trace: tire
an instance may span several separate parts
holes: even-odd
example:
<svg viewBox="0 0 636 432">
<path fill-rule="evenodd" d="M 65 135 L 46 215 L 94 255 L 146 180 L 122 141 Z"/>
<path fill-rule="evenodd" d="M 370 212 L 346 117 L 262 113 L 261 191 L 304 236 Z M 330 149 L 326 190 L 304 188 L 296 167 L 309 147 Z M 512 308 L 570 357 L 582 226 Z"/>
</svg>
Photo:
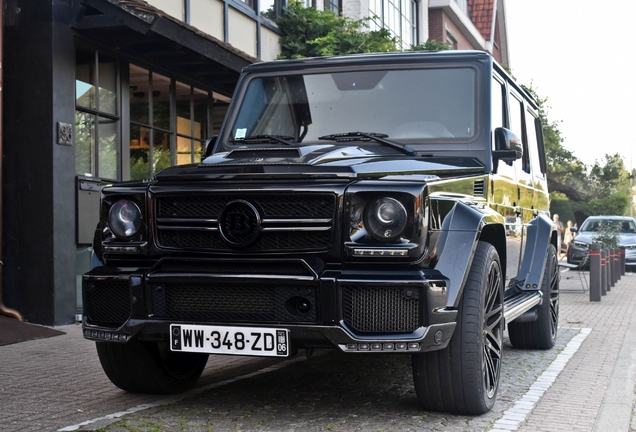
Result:
<svg viewBox="0 0 636 432">
<path fill-rule="evenodd" d="M 200 376 L 207 362 L 208 354 L 185 353 L 171 352 L 166 343 L 154 342 L 141 342 L 133 340 L 126 343 L 96 342 L 97 353 L 104 371 L 113 384 L 125 391 L 136 393 L 169 394 L 182 392 L 193 387 Z"/>
<path fill-rule="evenodd" d="M 543 350 L 552 348 L 556 341 L 558 326 L 559 304 L 559 285 L 560 275 L 556 255 L 556 251 L 554 245 L 549 245 L 545 269 L 541 287 L 544 299 L 541 305 L 537 306 L 537 320 L 535 321 L 518 323 L 512 322 L 508 324 L 508 330 L 510 341 L 514 347 L 528 349 L 539 349 Z"/>
<path fill-rule="evenodd" d="M 425 353 L 413 354 L 412 359 L 413 379 L 418 400 L 423 408 L 430 411 L 442 411 L 456 414 L 475 415 L 486 413 L 492 408 L 496 400 L 501 370 L 504 326 L 503 313 L 503 281 L 500 261 L 496 249 L 489 243 L 479 242 L 471 266 L 459 306 L 457 326 L 448 346 L 442 350 Z"/>
</svg>

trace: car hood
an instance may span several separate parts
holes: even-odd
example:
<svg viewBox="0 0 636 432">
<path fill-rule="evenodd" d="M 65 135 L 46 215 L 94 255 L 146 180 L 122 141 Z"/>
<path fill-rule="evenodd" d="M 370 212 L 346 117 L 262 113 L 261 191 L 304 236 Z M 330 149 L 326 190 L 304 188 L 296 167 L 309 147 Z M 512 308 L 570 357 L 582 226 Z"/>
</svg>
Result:
<svg viewBox="0 0 636 432">
<path fill-rule="evenodd" d="M 594 232 L 584 231 L 578 233 L 574 239 L 574 241 L 579 242 L 591 244 L 596 240 L 594 240 L 598 233 Z M 636 234 L 632 233 L 619 233 L 619 246 L 625 246 L 636 245 Z"/>
<path fill-rule="evenodd" d="M 485 168 L 477 159 L 465 157 L 438 157 L 424 156 L 418 157 L 408 156 L 395 149 L 373 145 L 366 146 L 315 145 L 313 146 L 273 148 L 241 148 L 227 152 L 213 154 L 199 164 L 176 166 L 163 170 L 155 176 L 157 181 L 167 180 L 208 179 L 279 179 L 304 178 L 356 179 L 371 178 L 425 180 L 433 178 L 484 173 Z"/>
</svg>

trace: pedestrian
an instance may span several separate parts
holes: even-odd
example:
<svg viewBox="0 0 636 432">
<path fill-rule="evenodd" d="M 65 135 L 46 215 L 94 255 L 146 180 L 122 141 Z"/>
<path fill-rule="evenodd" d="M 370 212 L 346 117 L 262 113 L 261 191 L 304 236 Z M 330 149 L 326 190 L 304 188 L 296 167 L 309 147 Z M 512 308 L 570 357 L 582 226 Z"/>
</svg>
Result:
<svg viewBox="0 0 636 432">
<path fill-rule="evenodd" d="M 565 254 L 567 255 L 567 251 L 571 242 L 572 242 L 575 236 L 575 232 L 572 231 L 573 226 L 573 222 L 569 219 L 566 224 L 564 239 L 563 243 L 564 243 Z"/>
<path fill-rule="evenodd" d="M 561 250 L 562 241 L 563 233 L 564 230 L 562 222 L 560 222 L 558 213 L 553 215 L 553 220 L 556 226 L 558 234 L 557 237 L 557 256 L 561 256 L 562 251 Z"/>
</svg>

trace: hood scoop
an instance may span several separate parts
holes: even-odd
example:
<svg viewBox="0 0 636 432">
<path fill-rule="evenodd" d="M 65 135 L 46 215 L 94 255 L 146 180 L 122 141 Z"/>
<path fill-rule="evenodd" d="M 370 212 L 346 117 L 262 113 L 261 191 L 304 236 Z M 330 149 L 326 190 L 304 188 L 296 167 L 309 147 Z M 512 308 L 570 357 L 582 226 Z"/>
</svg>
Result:
<svg viewBox="0 0 636 432">
<path fill-rule="evenodd" d="M 267 158 L 297 158 L 301 156 L 299 149 L 295 148 L 266 148 L 264 149 L 236 149 L 231 151 L 227 156 L 228 159 L 235 158 L 258 158 L 262 159 Z"/>
</svg>

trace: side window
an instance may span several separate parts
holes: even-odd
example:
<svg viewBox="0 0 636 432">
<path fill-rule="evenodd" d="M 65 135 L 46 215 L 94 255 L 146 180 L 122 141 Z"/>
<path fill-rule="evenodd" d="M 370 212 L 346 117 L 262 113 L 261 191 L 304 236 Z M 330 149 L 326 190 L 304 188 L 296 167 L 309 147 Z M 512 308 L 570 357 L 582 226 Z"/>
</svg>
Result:
<svg viewBox="0 0 636 432">
<path fill-rule="evenodd" d="M 523 149 L 522 170 L 527 173 L 530 173 L 530 162 L 527 148 L 527 144 L 524 140 L 524 113 L 523 104 L 520 97 L 513 93 L 510 93 L 508 98 L 510 110 L 510 130 L 516 134 L 523 142 Z"/>
<path fill-rule="evenodd" d="M 491 130 L 494 135 L 495 128 L 502 127 L 506 127 L 506 115 L 505 96 L 506 92 L 505 85 L 493 76 L 491 88 Z M 515 178 L 513 163 L 513 161 L 499 161 L 499 162 L 496 168 L 498 173 L 512 179 Z M 493 135 L 492 142 L 492 146 L 494 151 L 495 144 Z"/>
<path fill-rule="evenodd" d="M 498 127 L 503 127 L 505 124 L 505 111 L 504 100 L 503 96 L 505 92 L 505 88 L 503 84 L 493 77 L 492 82 L 491 93 L 492 91 L 491 100 L 491 126 L 493 131 Z"/>
<path fill-rule="evenodd" d="M 532 169 L 532 171 L 535 177 L 546 178 L 542 168 L 538 137 L 537 130 L 538 119 L 530 110 L 526 110 L 526 126 L 527 146 L 529 150 Z"/>
</svg>

